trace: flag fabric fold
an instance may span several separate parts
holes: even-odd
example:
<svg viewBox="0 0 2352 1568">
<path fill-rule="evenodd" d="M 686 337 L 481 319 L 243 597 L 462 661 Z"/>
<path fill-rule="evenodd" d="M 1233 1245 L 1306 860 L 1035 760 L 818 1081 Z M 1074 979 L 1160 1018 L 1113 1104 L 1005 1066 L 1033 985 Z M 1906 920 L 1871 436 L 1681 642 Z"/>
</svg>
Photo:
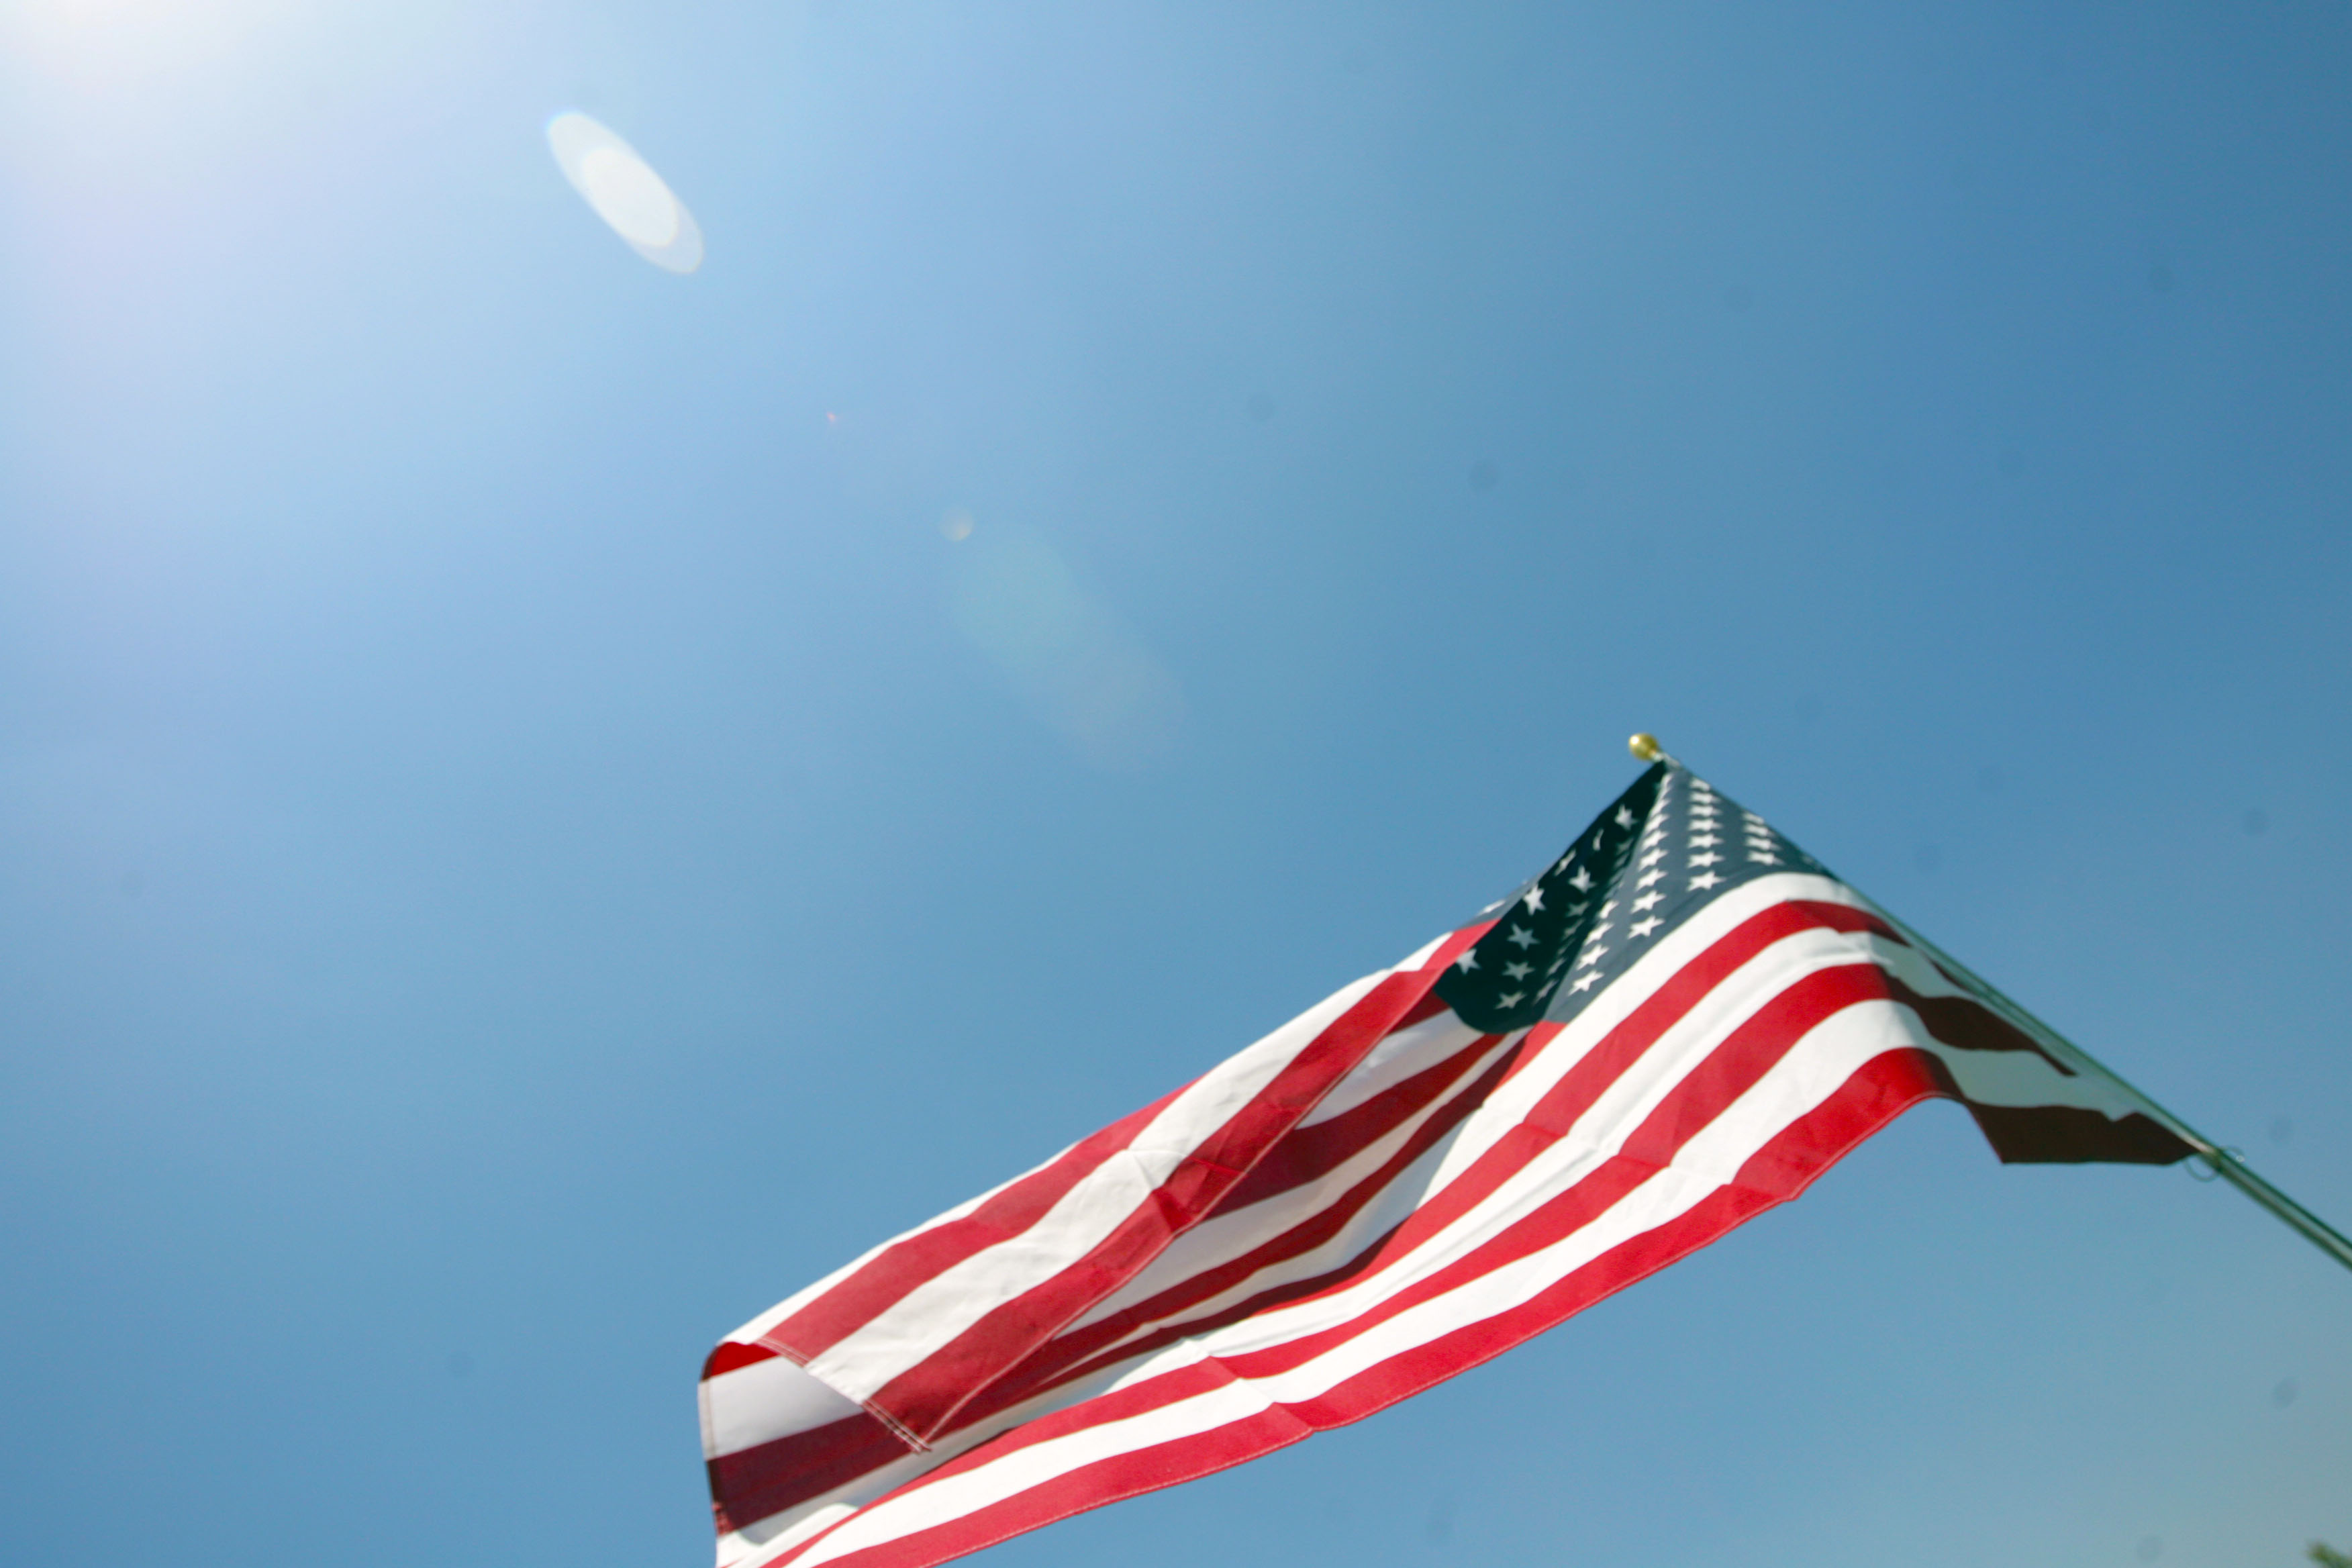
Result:
<svg viewBox="0 0 2352 1568">
<path fill-rule="evenodd" d="M 700 1406 L 722 1568 L 925 1568 L 1076 1512 L 1223 1468 L 1373 1412 L 1486 1360 L 1796 1195 L 1851 1148 L 1924 1098 L 1959 1100 L 2003 1161 L 2169 1163 L 2190 1152 L 2153 1107 L 2055 1037 L 1991 1005 L 1794 845 L 1677 764 L 1648 771 L 1552 865 L 1512 896 L 1390 969 L 1359 981 L 1193 1082 L 811 1286 L 728 1336 L 706 1363 Z"/>
</svg>

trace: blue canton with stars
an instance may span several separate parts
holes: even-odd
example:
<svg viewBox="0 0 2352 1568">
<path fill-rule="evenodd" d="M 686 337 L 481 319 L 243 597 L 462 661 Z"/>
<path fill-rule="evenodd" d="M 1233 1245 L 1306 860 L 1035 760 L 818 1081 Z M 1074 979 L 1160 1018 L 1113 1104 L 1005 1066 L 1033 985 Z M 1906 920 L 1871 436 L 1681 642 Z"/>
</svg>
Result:
<svg viewBox="0 0 2352 1568">
<path fill-rule="evenodd" d="M 1464 1021 L 1484 1032 L 1499 1034 L 1571 1017 L 1663 935 L 1727 889 L 1778 871 L 1829 872 L 1762 821 L 1677 764 L 1660 763 L 1649 769 L 1548 868 L 1507 900 L 1486 912 L 1496 923 L 1438 982 L 1434 991 Z"/>
</svg>

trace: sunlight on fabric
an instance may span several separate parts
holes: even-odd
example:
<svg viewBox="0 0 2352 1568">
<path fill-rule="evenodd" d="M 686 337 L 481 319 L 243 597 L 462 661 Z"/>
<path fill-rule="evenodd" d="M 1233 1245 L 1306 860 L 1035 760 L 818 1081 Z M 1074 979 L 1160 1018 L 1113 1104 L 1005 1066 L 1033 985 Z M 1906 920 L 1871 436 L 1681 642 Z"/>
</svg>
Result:
<svg viewBox="0 0 2352 1568">
<path fill-rule="evenodd" d="M 701 233 L 693 217 L 663 180 L 620 136 L 585 114 L 568 110 L 556 115 L 546 127 L 550 146 L 565 177 L 611 228 L 647 260 L 676 273 L 691 273 L 700 265 L 705 253 Z"/>
</svg>

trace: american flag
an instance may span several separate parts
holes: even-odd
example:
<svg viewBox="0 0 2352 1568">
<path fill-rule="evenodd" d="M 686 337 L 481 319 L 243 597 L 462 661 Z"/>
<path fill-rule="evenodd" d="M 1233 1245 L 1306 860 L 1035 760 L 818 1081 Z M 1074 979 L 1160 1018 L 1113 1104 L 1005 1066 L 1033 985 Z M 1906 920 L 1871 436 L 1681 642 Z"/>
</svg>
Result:
<svg viewBox="0 0 2352 1568">
<path fill-rule="evenodd" d="M 1925 1098 L 1960 1100 L 2003 1161 L 2171 1163 L 2193 1152 L 2164 1112 L 1928 950 L 1768 825 L 1672 761 L 1654 765 L 1540 874 L 1475 920 L 1336 994 L 1185 1087 L 807 1288 L 731 1333 L 709 1358 L 699 1392 L 721 1568 L 926 1568 L 1076 1512 L 1215 1471 L 1370 1415 L 1494 1356 L 1798 1194 L 1848 1150 Z"/>
</svg>

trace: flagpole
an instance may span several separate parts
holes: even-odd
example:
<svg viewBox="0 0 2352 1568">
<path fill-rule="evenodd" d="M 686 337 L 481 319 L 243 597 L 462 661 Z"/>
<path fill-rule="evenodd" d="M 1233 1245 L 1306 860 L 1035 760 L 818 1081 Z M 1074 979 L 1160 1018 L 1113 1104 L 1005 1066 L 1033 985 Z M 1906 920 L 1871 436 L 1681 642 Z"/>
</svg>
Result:
<svg viewBox="0 0 2352 1568">
<path fill-rule="evenodd" d="M 2137 1099 L 2152 1118 L 2186 1143 L 2220 1176 L 2347 1269 L 2352 1269 L 2352 1242 L 2252 1170 L 2236 1151 L 2213 1142 L 2074 1043 L 2053 1029 L 1903 921 L 1874 903 L 1873 909 L 1908 941 L 2015 1026 L 2053 1042 L 2083 1066 L 2113 1080 Z M 1637 733 L 1627 743 L 1636 759 L 1680 765 L 1652 734 Z"/>
<path fill-rule="evenodd" d="M 2119 1083 L 2157 1120 L 2192 1148 L 2216 1173 L 2347 1268 L 2352 1270 L 2352 1242 L 2252 1170 L 2236 1151 L 2214 1142 L 2154 1100 L 2141 1089 L 2042 1021 L 1898 918 L 1878 910 L 1906 939 L 2015 1023 L 2056 1042 L 2084 1065 Z"/>
</svg>

